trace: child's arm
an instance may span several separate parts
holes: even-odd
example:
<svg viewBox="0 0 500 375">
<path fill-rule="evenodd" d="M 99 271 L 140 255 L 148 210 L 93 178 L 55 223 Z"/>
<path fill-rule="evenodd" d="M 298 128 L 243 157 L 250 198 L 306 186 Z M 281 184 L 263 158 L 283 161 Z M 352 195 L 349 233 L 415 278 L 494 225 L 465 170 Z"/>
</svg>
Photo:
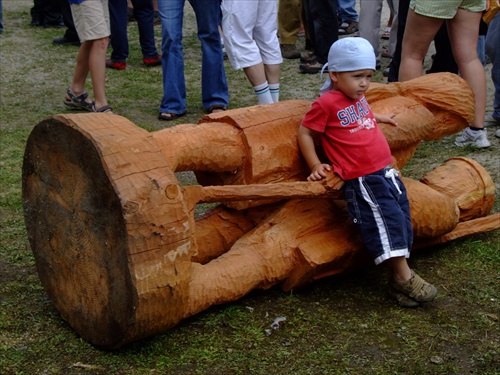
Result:
<svg viewBox="0 0 500 375">
<path fill-rule="evenodd" d="M 298 135 L 298 141 L 300 149 L 308 165 L 311 170 L 311 173 L 307 179 L 309 181 L 315 181 L 323 179 L 327 176 L 325 171 L 330 171 L 331 169 L 330 165 L 321 163 L 317 155 L 314 144 L 314 131 L 301 125 L 300 124 Z"/>
<path fill-rule="evenodd" d="M 396 126 L 399 124 L 392 118 L 394 118 L 396 114 L 392 113 L 387 114 L 373 113 L 374 116 L 378 124 L 379 123 L 385 123 L 390 124 L 394 126 Z"/>
</svg>

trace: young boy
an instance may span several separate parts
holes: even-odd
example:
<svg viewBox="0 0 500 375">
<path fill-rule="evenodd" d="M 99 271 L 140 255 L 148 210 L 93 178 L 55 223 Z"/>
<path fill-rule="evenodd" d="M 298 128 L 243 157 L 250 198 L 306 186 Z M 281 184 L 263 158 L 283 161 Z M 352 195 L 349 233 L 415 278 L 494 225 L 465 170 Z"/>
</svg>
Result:
<svg viewBox="0 0 500 375">
<path fill-rule="evenodd" d="M 315 181 L 324 178 L 331 169 L 330 165 L 321 162 L 315 150 L 314 137 L 316 133 L 320 133 L 324 150 L 333 166 L 333 170 L 345 181 L 345 194 L 350 215 L 355 223 L 359 225 L 366 247 L 376 264 L 385 263 L 389 269 L 389 293 L 404 307 L 414 307 L 434 299 L 437 293 L 436 288 L 422 279 L 410 269 L 407 263 L 413 239 L 413 233 L 406 190 L 399 177 L 398 171 L 391 167 L 392 156 L 387 142 L 376 121 L 397 126 L 392 114 L 373 114 L 363 94 L 367 91 L 374 73 L 376 61 L 372 46 L 367 40 L 357 37 L 348 37 L 336 41 L 330 48 L 328 59 L 329 78 L 320 90 L 322 95 L 312 104 L 299 129 L 298 140 L 301 151 L 311 171 L 308 181 Z"/>
</svg>

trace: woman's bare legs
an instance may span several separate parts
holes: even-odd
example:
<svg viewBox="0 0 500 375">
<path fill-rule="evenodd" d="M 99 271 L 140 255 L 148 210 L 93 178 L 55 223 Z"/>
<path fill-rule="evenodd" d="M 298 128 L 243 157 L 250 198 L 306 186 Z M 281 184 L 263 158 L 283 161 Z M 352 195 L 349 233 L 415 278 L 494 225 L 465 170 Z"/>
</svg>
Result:
<svg viewBox="0 0 500 375">
<path fill-rule="evenodd" d="M 420 15 L 409 9 L 408 16 L 402 46 L 401 62 L 399 72 L 399 81 L 406 81 L 422 76 L 422 67 L 423 61 L 428 51 L 431 42 L 444 21 L 443 20 Z"/>
<path fill-rule="evenodd" d="M 481 13 L 475 13 L 459 9 L 456 15 L 453 19 L 448 21 L 448 29 L 452 50 L 459 69 L 460 75 L 470 84 L 475 96 L 475 107 L 474 120 L 472 124 L 473 128 L 484 128 L 484 119 L 486 108 L 486 81 L 485 70 L 478 57 L 477 52 L 477 46 Z"/>
</svg>

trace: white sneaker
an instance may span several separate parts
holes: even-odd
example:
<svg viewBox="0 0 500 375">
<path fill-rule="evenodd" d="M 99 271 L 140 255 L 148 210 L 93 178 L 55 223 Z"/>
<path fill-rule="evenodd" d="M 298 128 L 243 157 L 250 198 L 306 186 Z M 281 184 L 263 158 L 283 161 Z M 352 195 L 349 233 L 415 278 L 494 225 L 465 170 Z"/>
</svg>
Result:
<svg viewBox="0 0 500 375">
<path fill-rule="evenodd" d="M 468 127 L 464 129 L 464 130 L 461 136 L 457 137 L 455 140 L 455 145 L 462 147 L 467 145 L 478 148 L 486 148 L 491 146 L 491 144 L 487 138 L 487 129 L 481 130 L 472 130 Z"/>
<path fill-rule="evenodd" d="M 500 138 L 500 129 L 497 129 L 494 134 L 496 136 L 494 137 Z"/>
</svg>

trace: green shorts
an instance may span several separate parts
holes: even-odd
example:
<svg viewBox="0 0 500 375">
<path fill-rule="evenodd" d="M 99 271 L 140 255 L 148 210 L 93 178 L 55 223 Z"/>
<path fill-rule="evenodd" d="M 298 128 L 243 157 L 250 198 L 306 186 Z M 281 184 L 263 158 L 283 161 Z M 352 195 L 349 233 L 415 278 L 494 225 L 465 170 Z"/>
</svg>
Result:
<svg viewBox="0 0 500 375">
<path fill-rule="evenodd" d="M 483 12 L 486 8 L 486 0 L 444 0 L 440 1 L 428 0 L 410 0 L 410 8 L 417 14 L 430 17 L 444 19 L 452 19 L 456 14 L 458 9 L 463 9 L 472 12 Z"/>
</svg>

